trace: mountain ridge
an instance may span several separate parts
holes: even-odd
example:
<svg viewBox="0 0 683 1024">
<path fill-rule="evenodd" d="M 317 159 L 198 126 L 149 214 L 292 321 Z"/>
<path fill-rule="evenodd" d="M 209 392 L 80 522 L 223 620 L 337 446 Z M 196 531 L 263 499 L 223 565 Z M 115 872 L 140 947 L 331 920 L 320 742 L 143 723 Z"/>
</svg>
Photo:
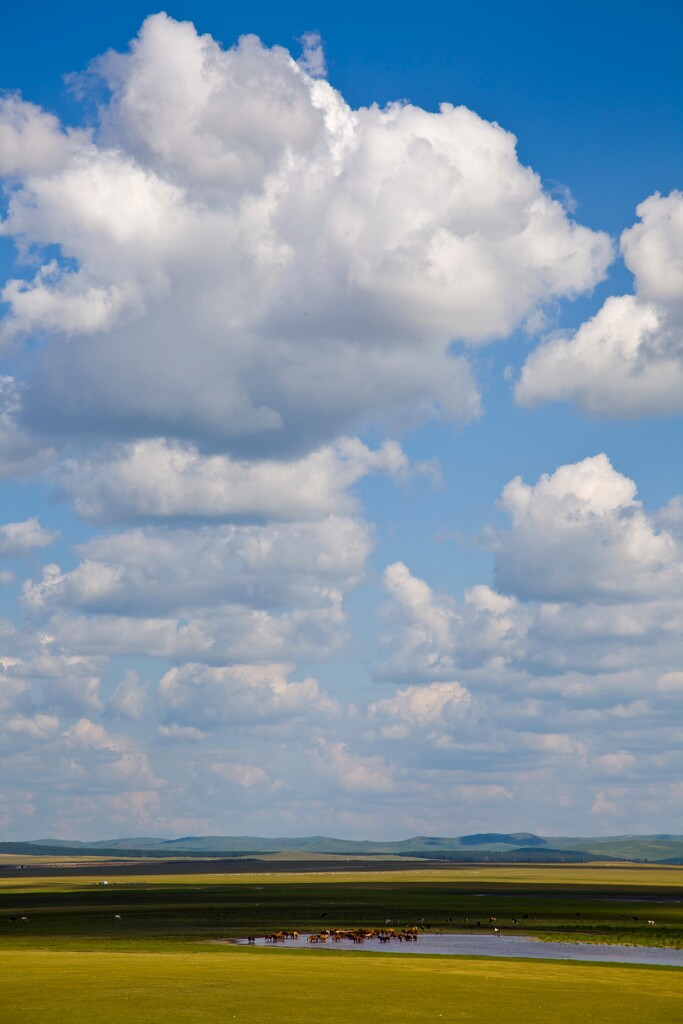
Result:
<svg viewBox="0 0 683 1024">
<path fill-rule="evenodd" d="M 177 855 L 242 857 L 275 854 L 327 854 L 353 856 L 412 856 L 462 860 L 473 854 L 478 860 L 488 855 L 494 860 L 505 860 L 507 855 L 519 859 L 522 855 L 541 862 L 545 856 L 550 860 L 572 857 L 583 860 L 587 857 L 603 860 L 635 860 L 653 863 L 683 863 L 683 836 L 667 833 L 589 837 L 559 837 L 539 836 L 529 832 L 483 832 L 452 837 L 416 836 L 401 840 L 352 840 L 325 836 L 283 837 L 238 836 L 130 837 L 89 841 L 46 838 L 21 842 L 0 842 L 0 853 L 17 853 L 54 856 L 68 854 L 100 856 L 173 856 Z"/>
</svg>

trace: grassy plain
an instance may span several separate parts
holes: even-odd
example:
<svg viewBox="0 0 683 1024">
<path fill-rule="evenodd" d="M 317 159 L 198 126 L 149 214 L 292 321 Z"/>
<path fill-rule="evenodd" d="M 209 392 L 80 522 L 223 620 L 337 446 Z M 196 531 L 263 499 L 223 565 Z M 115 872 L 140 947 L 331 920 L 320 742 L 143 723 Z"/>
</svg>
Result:
<svg viewBox="0 0 683 1024">
<path fill-rule="evenodd" d="M 128 875 L 110 879 L 107 887 L 97 884 L 104 872 L 74 877 L 22 878 L 18 871 L 0 881 L 0 944 L 52 943 L 88 946 L 92 940 L 200 938 L 239 936 L 288 928 L 304 931 L 326 927 L 381 926 L 387 919 L 443 931 L 472 931 L 488 927 L 492 915 L 505 932 L 571 940 L 683 946 L 683 868 L 552 866 L 476 866 L 436 870 L 330 873 L 318 871 L 241 874 Z M 29 927 L 9 923 L 10 916 L 30 916 Z"/>
<path fill-rule="evenodd" d="M 320 950 L 254 949 L 207 944 L 207 940 L 289 928 L 305 931 L 331 926 L 381 926 L 388 918 L 406 924 L 422 921 L 433 931 L 468 931 L 488 928 L 491 915 L 506 932 L 563 938 L 683 946 L 683 868 L 554 866 L 460 866 L 437 870 L 335 873 L 322 870 L 244 874 L 125 875 L 99 885 L 107 873 L 96 868 L 76 877 L 22 877 L 18 871 L 0 880 L 0 1024 L 200 1024 L 240 1021 L 250 1024 L 355 1021 L 461 1021 L 476 1024 L 503 1019 L 531 1024 L 542 1021 L 647 1024 L 683 1020 L 683 971 L 674 968 L 420 956 Z"/>
<path fill-rule="evenodd" d="M 533 1024 L 550 1021 L 568 1024 L 658 1024 L 678 1020 L 683 999 L 683 971 L 647 968 L 432 957 L 410 957 L 357 953 L 319 953 L 307 951 L 223 949 L 219 952 L 136 954 L 17 952 L 3 954 L 3 1024 L 198 1024 L 238 1021 L 248 1024 L 305 1024 L 320 1020 L 334 1024 L 365 1021 L 375 1024 L 392 1024 L 401 1019 L 421 1024 L 464 1022 L 475 1024 L 503 1020 Z"/>
</svg>

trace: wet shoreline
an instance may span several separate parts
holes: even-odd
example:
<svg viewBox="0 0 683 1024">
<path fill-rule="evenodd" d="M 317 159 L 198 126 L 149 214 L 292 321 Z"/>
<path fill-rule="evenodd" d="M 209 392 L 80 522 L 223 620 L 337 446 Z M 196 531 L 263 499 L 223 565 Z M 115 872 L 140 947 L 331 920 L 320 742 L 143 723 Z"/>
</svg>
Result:
<svg viewBox="0 0 683 1024">
<path fill-rule="evenodd" d="M 376 937 L 366 938 L 360 943 L 345 939 L 310 942 L 308 934 L 301 934 L 296 938 L 273 941 L 259 935 L 253 943 L 246 939 L 224 939 L 221 943 L 281 949 L 297 949 L 350 950 L 410 955 L 421 954 L 461 956 L 507 957 L 629 964 L 644 964 L 683 967 L 683 951 L 665 947 L 634 946 L 618 944 L 603 944 L 575 942 L 551 942 L 532 937 L 523 937 L 511 935 L 474 935 L 463 933 L 421 934 L 415 942 L 398 941 L 394 938 L 387 942 Z"/>
</svg>

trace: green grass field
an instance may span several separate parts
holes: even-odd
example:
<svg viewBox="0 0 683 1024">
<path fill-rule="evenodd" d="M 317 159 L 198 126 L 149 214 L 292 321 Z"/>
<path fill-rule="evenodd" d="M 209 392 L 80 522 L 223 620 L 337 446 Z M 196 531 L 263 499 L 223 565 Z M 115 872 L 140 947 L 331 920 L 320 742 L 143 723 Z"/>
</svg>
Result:
<svg viewBox="0 0 683 1024">
<path fill-rule="evenodd" d="M 373 1024 L 394 1024 L 398 1019 L 414 1022 L 519 1022 L 545 1024 L 550 1020 L 568 1024 L 657 1024 L 679 1020 L 683 1003 L 683 972 L 674 969 L 467 959 L 462 958 L 381 956 L 358 953 L 323 953 L 227 949 L 218 953 L 90 953 L 8 952 L 0 954 L 3 976 L 1 1018 L 3 1024 L 210 1024 L 235 1020 L 248 1024 L 307 1024 L 321 1019 L 332 1024 L 367 1021 Z"/>
<path fill-rule="evenodd" d="M 0 942 L 21 946 L 39 941 L 49 947 L 90 948 L 90 941 L 103 941 L 240 936 L 286 928 L 304 931 L 325 927 L 380 926 L 388 919 L 408 924 L 422 921 L 434 931 L 469 931 L 487 927 L 491 915 L 506 932 L 570 940 L 637 943 L 683 947 L 682 868 L 643 868 L 497 867 L 375 873 L 272 873 L 256 875 L 219 874 L 128 876 L 112 879 L 107 887 L 96 884 L 101 876 L 29 878 L 13 877 L 0 883 Z M 9 924 L 10 916 L 30 915 L 29 928 Z"/>
<path fill-rule="evenodd" d="M 479 866 L 415 872 L 297 873 L 125 876 L 98 886 L 101 876 L 27 878 L 15 875 L 0 882 L 0 1024 L 174 1024 L 242 1021 L 246 1024 L 294 1024 L 319 1018 L 326 1022 L 443 1021 L 588 1022 L 631 1024 L 683 1021 L 683 970 L 671 968 L 330 951 L 248 948 L 211 944 L 211 940 L 289 927 L 303 932 L 328 926 L 381 925 L 388 918 L 406 923 L 423 920 L 434 931 L 466 931 L 489 927 L 489 915 L 507 932 L 570 939 L 643 943 L 683 947 L 683 868 L 552 866 Z"/>
</svg>

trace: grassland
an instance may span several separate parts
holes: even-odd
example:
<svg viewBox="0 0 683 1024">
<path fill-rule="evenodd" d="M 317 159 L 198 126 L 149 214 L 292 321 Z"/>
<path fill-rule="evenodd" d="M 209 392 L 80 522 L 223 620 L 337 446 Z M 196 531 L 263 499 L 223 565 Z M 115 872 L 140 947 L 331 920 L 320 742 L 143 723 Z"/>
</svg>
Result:
<svg viewBox="0 0 683 1024">
<path fill-rule="evenodd" d="M 678 1019 L 683 999 L 683 972 L 668 969 L 509 962 L 427 957 L 398 957 L 350 953 L 337 954 L 229 949 L 220 952 L 88 954 L 29 952 L 3 953 L 3 1024 L 116 1024 L 212 1024 L 232 1020 L 255 1024 L 306 1024 L 320 1020 L 334 1024 L 358 1021 L 387 1024 L 406 1019 L 417 1024 L 460 1021 L 475 1024 L 503 1020 L 539 1024 L 552 1020 L 567 1024 L 657 1024 Z"/>
<path fill-rule="evenodd" d="M 388 918 L 406 923 L 423 920 L 425 930 L 466 931 L 488 928 L 490 915 L 508 932 L 572 939 L 683 946 L 683 868 L 552 866 L 461 866 L 441 870 L 329 873 L 321 871 L 178 875 L 128 875 L 103 886 L 96 868 L 78 877 L 22 878 L 19 871 L 0 881 L 0 1024 L 152 1024 L 237 1021 L 288 1024 L 306 1020 L 390 1022 L 407 1017 L 412 1021 L 525 1021 L 660 1023 L 682 1019 L 683 973 L 680 969 L 553 962 L 389 955 L 355 952 L 244 948 L 210 944 L 207 940 L 271 931 L 284 926 L 303 931 L 329 926 L 377 926 Z"/>
</svg>

